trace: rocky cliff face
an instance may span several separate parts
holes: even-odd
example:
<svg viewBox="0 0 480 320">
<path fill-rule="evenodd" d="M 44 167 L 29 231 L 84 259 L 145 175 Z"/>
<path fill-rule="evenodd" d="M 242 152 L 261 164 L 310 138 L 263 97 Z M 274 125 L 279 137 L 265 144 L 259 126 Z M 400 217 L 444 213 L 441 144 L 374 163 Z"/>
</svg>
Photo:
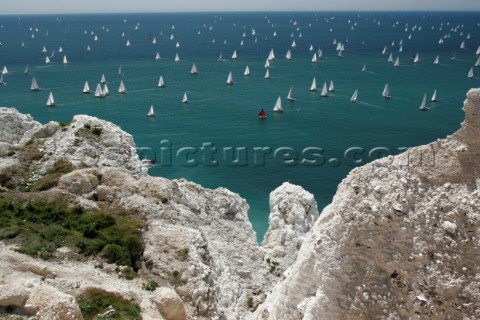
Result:
<svg viewBox="0 0 480 320">
<path fill-rule="evenodd" d="M 0 108 L 0 183 L 3 192 L 0 197 L 28 203 L 34 199 L 48 199 L 84 208 L 133 216 L 140 221 L 143 248 L 140 259 L 135 262 L 136 278 L 130 281 L 121 276 L 124 269 L 108 263 L 100 256 L 82 258 L 68 245 L 57 249 L 50 260 L 42 260 L 19 253 L 9 234 L 0 235 L 0 314 L 8 319 L 81 319 L 77 300 L 88 290 L 99 289 L 116 294 L 139 305 L 143 319 L 409 319 L 474 319 L 480 317 L 480 287 L 478 259 L 480 252 L 478 230 L 480 223 L 480 90 L 470 90 L 464 106 L 466 117 L 460 130 L 446 139 L 412 149 L 398 156 L 385 158 L 353 170 L 340 185 L 332 203 L 319 215 L 313 195 L 299 187 L 286 183 L 270 194 L 270 227 L 260 248 L 257 244 L 255 234 L 248 219 L 248 204 L 237 195 L 223 188 L 209 190 L 185 180 L 170 180 L 146 175 L 146 167 L 137 157 L 132 137 L 109 122 L 82 115 L 76 116 L 70 124 L 49 123 L 44 126 L 13 109 Z M 147 290 L 146 283 L 159 285 Z"/>
<path fill-rule="evenodd" d="M 480 224 L 480 90 L 470 90 L 464 105 L 465 121 L 459 131 L 446 139 L 412 149 L 398 156 L 385 158 L 355 169 L 342 181 L 332 203 L 325 208 L 304 242 L 292 267 L 287 270 L 285 279 L 276 285 L 264 304 L 257 309 L 253 318 L 262 319 L 475 319 L 480 317 L 480 269 L 479 265 L 480 241 L 478 232 Z"/>
</svg>

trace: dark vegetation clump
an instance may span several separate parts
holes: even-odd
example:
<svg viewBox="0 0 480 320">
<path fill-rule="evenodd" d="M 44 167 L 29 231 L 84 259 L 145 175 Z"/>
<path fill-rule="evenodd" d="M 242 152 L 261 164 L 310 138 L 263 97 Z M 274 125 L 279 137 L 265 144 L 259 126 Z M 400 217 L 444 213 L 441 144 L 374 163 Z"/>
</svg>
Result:
<svg viewBox="0 0 480 320">
<path fill-rule="evenodd" d="M 138 304 L 133 301 L 126 300 L 117 294 L 112 293 L 99 289 L 89 289 L 77 298 L 77 302 L 80 308 L 82 315 L 85 320 L 91 320 L 98 319 L 98 315 L 103 313 L 111 307 L 115 310 L 115 314 L 104 319 L 108 319 L 115 320 L 113 319 L 126 320 L 141 320 L 141 310 Z"/>
</svg>

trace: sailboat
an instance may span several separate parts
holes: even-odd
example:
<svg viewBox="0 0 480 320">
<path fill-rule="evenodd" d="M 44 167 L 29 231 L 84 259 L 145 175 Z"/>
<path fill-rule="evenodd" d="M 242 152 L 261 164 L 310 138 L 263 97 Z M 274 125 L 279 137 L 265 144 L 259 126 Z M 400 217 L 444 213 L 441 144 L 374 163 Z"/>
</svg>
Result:
<svg viewBox="0 0 480 320">
<path fill-rule="evenodd" d="M 292 59 L 292 55 L 290 50 L 287 50 L 286 57 L 287 60 L 291 60 Z"/>
<path fill-rule="evenodd" d="M 120 64 L 118 71 L 118 75 L 123 75 L 122 71 L 122 67 Z"/>
<path fill-rule="evenodd" d="M 96 87 L 95 94 L 94 92 L 95 97 L 99 98 L 103 98 L 104 96 L 101 86 L 101 85 L 99 82 Z"/>
<path fill-rule="evenodd" d="M 69 63 L 65 54 L 63 57 L 63 63 L 64 65 Z"/>
<path fill-rule="evenodd" d="M 188 103 L 188 100 L 187 93 L 185 92 L 182 99 L 182 103 Z"/>
<path fill-rule="evenodd" d="M 320 49 L 318 53 L 318 59 L 322 59 L 323 57 L 323 50 Z"/>
<path fill-rule="evenodd" d="M 475 66 L 477 67 L 480 66 L 480 56 L 479 56 L 476 61 L 474 65 Z"/>
<path fill-rule="evenodd" d="M 265 75 L 264 78 L 266 79 L 270 79 L 269 69 L 266 69 Z"/>
<path fill-rule="evenodd" d="M 314 53 L 311 61 L 313 63 L 317 63 L 317 55 L 318 54 Z"/>
<path fill-rule="evenodd" d="M 267 118 L 267 115 L 263 108 L 262 108 L 258 115 L 258 116 L 260 119 L 264 119 Z"/>
<path fill-rule="evenodd" d="M 28 64 L 24 70 L 24 74 L 27 75 L 29 70 L 29 66 Z"/>
<path fill-rule="evenodd" d="M 480 47 L 479 45 L 476 51 L 476 55 L 480 55 Z"/>
<path fill-rule="evenodd" d="M 105 83 L 103 87 L 102 93 L 104 97 L 105 96 L 109 95 L 109 90 L 107 84 Z"/>
<path fill-rule="evenodd" d="M 44 46 L 43 45 L 42 52 L 42 53 L 46 53 L 47 51 L 46 47 Z"/>
<path fill-rule="evenodd" d="M 86 50 L 88 53 L 89 51 L 90 53 L 91 49 L 89 45 L 87 45 Z"/>
<path fill-rule="evenodd" d="M 118 92 L 122 94 L 126 93 L 126 90 L 123 80 L 121 80 L 118 90 Z"/>
<path fill-rule="evenodd" d="M 429 109 L 426 106 L 426 93 L 425 93 L 420 107 L 419 110 L 423 111 L 427 111 Z"/>
<path fill-rule="evenodd" d="M 130 47 L 131 45 L 130 41 L 128 40 L 127 39 L 126 46 L 126 47 Z"/>
<path fill-rule="evenodd" d="M 46 106 L 51 107 L 51 106 L 55 106 L 55 103 L 54 98 L 52 92 L 50 92 L 46 103 Z"/>
<path fill-rule="evenodd" d="M 357 101 L 358 95 L 358 89 L 356 89 L 353 94 L 350 100 L 351 100 L 351 102 L 355 103 Z"/>
<path fill-rule="evenodd" d="M 193 63 L 191 70 L 191 74 L 198 74 L 198 70 L 195 63 Z"/>
<path fill-rule="evenodd" d="M 159 52 L 157 52 L 155 56 L 155 60 L 160 60 L 161 58 Z"/>
<path fill-rule="evenodd" d="M 247 65 L 244 72 L 244 76 L 250 76 L 250 70 L 248 65 Z"/>
<path fill-rule="evenodd" d="M 388 83 L 386 83 L 384 89 L 382 93 L 382 96 L 387 99 L 390 98 L 390 92 Z"/>
<path fill-rule="evenodd" d="M 335 90 L 333 80 L 331 80 L 329 86 L 328 91 L 330 92 L 334 92 Z"/>
<path fill-rule="evenodd" d="M 164 88 L 165 86 L 164 80 L 162 76 L 160 76 L 158 84 L 159 89 L 160 88 Z"/>
<path fill-rule="evenodd" d="M 50 63 L 50 58 L 47 56 L 45 59 L 45 63 L 48 64 Z"/>
<path fill-rule="evenodd" d="M 237 59 L 237 53 L 235 49 L 232 55 L 232 59 Z"/>
<path fill-rule="evenodd" d="M 181 61 L 180 60 L 178 53 L 176 53 L 174 61 L 177 62 Z"/>
<path fill-rule="evenodd" d="M 267 59 L 264 66 L 265 68 L 269 68 L 270 67 L 270 63 L 268 59 Z"/>
<path fill-rule="evenodd" d="M 434 64 L 439 64 L 439 55 L 437 55 L 433 63 Z"/>
<path fill-rule="evenodd" d="M 366 72 L 366 66 L 364 63 L 362 70 L 362 72 Z"/>
<path fill-rule="evenodd" d="M 31 91 L 39 91 L 40 89 L 40 88 L 35 77 L 32 77 L 31 86 Z"/>
<path fill-rule="evenodd" d="M 391 52 L 388 59 L 388 62 L 392 62 L 393 63 L 394 62 L 393 55 Z"/>
<path fill-rule="evenodd" d="M 3 77 L 3 73 L 0 73 L 0 84 L 4 85 L 5 84 L 6 84 L 4 81 Z"/>
<path fill-rule="evenodd" d="M 399 67 L 400 65 L 399 57 L 397 57 L 394 63 L 394 67 Z"/>
<path fill-rule="evenodd" d="M 314 76 L 310 89 L 310 91 L 315 91 L 317 90 L 316 81 L 316 80 Z"/>
<path fill-rule="evenodd" d="M 89 85 L 87 80 L 84 85 L 82 93 L 83 92 L 85 94 L 89 94 L 90 92 L 90 90 Z"/>
<path fill-rule="evenodd" d="M 269 55 L 268 56 L 268 60 L 271 61 L 275 60 L 275 57 L 273 47 L 270 51 Z"/>
<path fill-rule="evenodd" d="M 229 85 L 233 85 L 234 83 L 233 78 L 231 70 L 228 75 L 226 83 Z"/>
<path fill-rule="evenodd" d="M 147 114 L 147 117 L 155 117 L 153 105 L 151 105 L 149 110 Z"/>
<path fill-rule="evenodd" d="M 469 78 L 473 78 L 474 77 L 473 66 L 469 71 L 467 77 Z"/>
<path fill-rule="evenodd" d="M 106 79 L 103 73 L 100 80 L 101 85 L 102 84 L 105 84 L 106 83 Z"/>
<path fill-rule="evenodd" d="M 283 112 L 283 109 L 281 101 L 281 97 L 279 96 L 273 109 L 274 112 Z"/>
<path fill-rule="evenodd" d="M 436 102 L 437 100 L 437 90 L 435 89 L 431 98 L 431 102 Z"/>
<path fill-rule="evenodd" d="M 294 97 L 293 85 L 292 85 L 289 90 L 289 92 L 287 96 L 287 100 L 293 101 L 297 100 Z"/>
<path fill-rule="evenodd" d="M 327 90 L 327 86 L 326 82 L 324 82 L 321 93 L 321 97 L 328 97 L 329 95 Z"/>
<path fill-rule="evenodd" d="M 297 47 L 296 46 L 296 44 L 295 40 L 293 40 L 291 46 L 293 48 Z"/>
<path fill-rule="evenodd" d="M 417 53 L 414 58 L 413 62 L 416 63 L 420 62 L 419 61 L 419 54 Z"/>
</svg>

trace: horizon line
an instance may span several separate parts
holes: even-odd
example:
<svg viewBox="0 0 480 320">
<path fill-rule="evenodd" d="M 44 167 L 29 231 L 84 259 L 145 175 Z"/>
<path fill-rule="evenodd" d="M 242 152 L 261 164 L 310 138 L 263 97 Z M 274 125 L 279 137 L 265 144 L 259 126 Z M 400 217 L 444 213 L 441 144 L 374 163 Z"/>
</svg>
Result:
<svg viewBox="0 0 480 320">
<path fill-rule="evenodd" d="M 204 14 L 213 13 L 348 13 L 394 13 L 447 13 L 476 13 L 480 12 L 480 8 L 478 9 L 433 9 L 402 9 L 388 10 L 384 9 L 352 10 L 341 9 L 331 10 L 255 10 L 221 10 L 217 11 L 213 10 L 199 11 L 160 11 L 156 12 L 136 11 L 121 11 L 115 12 L 109 11 L 87 12 L 49 12 L 27 13 L 1 13 L 0 16 L 25 15 L 73 15 L 77 14 L 81 15 L 86 14 L 174 14 L 183 13 L 187 14 L 200 13 Z"/>
</svg>

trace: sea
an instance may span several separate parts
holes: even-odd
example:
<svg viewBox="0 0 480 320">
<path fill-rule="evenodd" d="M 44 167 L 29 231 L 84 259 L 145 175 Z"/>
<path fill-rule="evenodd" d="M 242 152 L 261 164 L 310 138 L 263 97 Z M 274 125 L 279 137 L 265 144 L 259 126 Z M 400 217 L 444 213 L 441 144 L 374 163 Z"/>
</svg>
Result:
<svg viewBox="0 0 480 320">
<path fill-rule="evenodd" d="M 338 185 L 353 168 L 384 156 L 399 154 L 409 148 L 443 138 L 457 130 L 463 119 L 462 105 L 468 89 L 479 86 L 480 67 L 476 66 L 480 43 L 480 15 L 475 12 L 256 12 L 217 13 L 78 14 L 64 15 L 18 15 L 0 16 L 0 68 L 8 68 L 0 88 L 0 106 L 14 107 L 43 123 L 50 121 L 71 121 L 74 115 L 85 114 L 111 121 L 133 135 L 141 159 L 156 160 L 148 174 L 173 179 L 185 178 L 212 189 L 225 187 L 246 199 L 249 205 L 249 216 L 260 243 L 268 227 L 269 193 L 286 181 L 297 184 L 314 194 L 320 210 L 331 202 Z M 96 99 L 94 91 L 103 74 L 111 95 Z M 322 86 L 335 84 L 328 97 L 321 97 Z M 283 112 L 272 112 L 277 98 L 281 97 Z M 55 107 L 46 107 L 49 91 L 55 96 Z M 33 76 L 42 90 L 35 92 L 30 90 Z M 81 93 L 86 80 L 92 91 L 91 95 Z M 381 96 L 387 82 L 390 90 L 390 99 Z M 124 82 L 127 94 L 117 93 L 120 81 Z M 422 112 L 419 108 L 425 95 L 428 111 Z M 286 100 L 287 93 L 293 87 L 295 101 Z M 155 117 L 146 117 L 150 105 L 154 107 Z M 165 88 L 157 87 L 160 75 L 165 79 Z M 233 77 L 234 85 L 226 84 L 229 71 Z M 262 107 L 268 116 L 260 120 L 258 115 Z M 318 91 L 309 91 L 315 77 Z M 356 89 L 359 97 L 355 103 L 350 99 Z M 387 60 L 399 58 L 398 68 Z M 276 58 L 266 65 L 271 50 Z M 437 93 L 437 102 L 430 102 L 435 89 Z M 190 74 L 193 63 L 199 74 Z M 181 103 L 185 92 L 189 103 Z M 243 75 L 248 65 L 251 76 Z M 318 57 L 316 64 L 311 61 L 314 54 Z M 67 56 L 68 64 L 63 64 L 63 56 Z M 265 79 L 267 68 L 271 78 Z M 467 77 L 471 68 L 474 76 Z M 291 59 L 285 57 L 290 49 Z M 238 59 L 231 59 L 235 51 Z M 177 53 L 180 61 L 173 61 Z"/>
</svg>

